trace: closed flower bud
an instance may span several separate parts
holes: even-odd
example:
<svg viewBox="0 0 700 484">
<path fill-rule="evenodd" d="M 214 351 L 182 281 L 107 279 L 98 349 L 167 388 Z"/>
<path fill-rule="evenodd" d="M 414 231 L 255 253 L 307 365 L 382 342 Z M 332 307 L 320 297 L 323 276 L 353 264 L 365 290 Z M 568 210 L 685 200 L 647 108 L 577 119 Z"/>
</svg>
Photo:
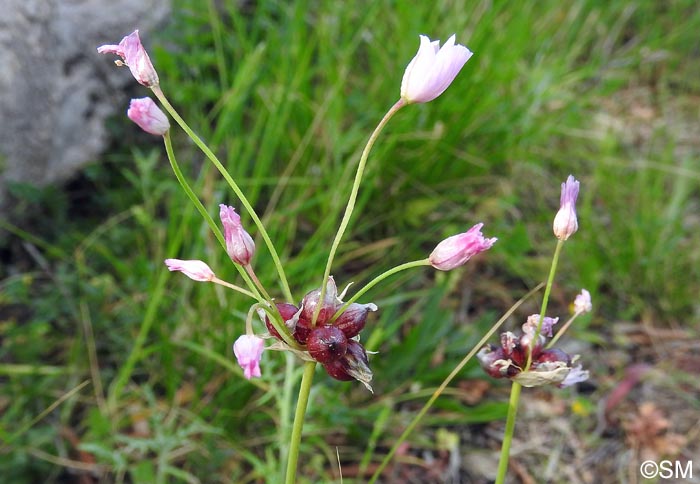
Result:
<svg viewBox="0 0 700 484">
<path fill-rule="evenodd" d="M 306 344 L 310 355 L 317 361 L 324 364 L 340 358 L 345 355 L 348 347 L 348 340 L 340 329 L 334 326 L 324 326 L 314 328 L 309 335 Z"/>
<path fill-rule="evenodd" d="M 407 103 L 423 103 L 433 100 L 445 91 L 453 81 L 459 72 L 472 55 L 471 51 L 463 45 L 455 44 L 455 35 L 451 36 L 440 49 L 439 40 L 433 42 L 426 36 L 420 34 L 420 46 L 418 52 L 405 69 L 401 86 L 401 98 Z"/>
<path fill-rule="evenodd" d="M 259 365 L 264 347 L 264 342 L 262 338 L 252 335 L 241 335 L 236 341 L 233 346 L 233 350 L 239 364 L 244 371 L 244 375 L 247 380 L 253 377 L 260 377 L 261 373 Z"/>
<path fill-rule="evenodd" d="M 255 245 L 251 236 L 246 232 L 241 223 L 240 216 L 236 213 L 234 208 L 220 203 L 220 217 L 224 230 L 224 236 L 228 254 L 232 261 L 243 266 L 248 266 L 255 251 Z"/>
<path fill-rule="evenodd" d="M 365 304 L 352 303 L 348 307 L 336 320 L 333 324 L 340 329 L 341 329 L 347 338 L 351 338 L 357 335 L 364 327 L 366 323 L 368 312 L 377 310 L 377 306 L 371 303 Z"/>
<path fill-rule="evenodd" d="M 202 261 L 198 260 L 189 260 L 167 259 L 164 261 L 169 271 L 179 271 L 195 281 L 206 282 L 212 281 L 215 277 L 214 273 L 208 265 Z"/>
<path fill-rule="evenodd" d="M 486 239 L 481 232 L 484 223 L 479 223 L 464 233 L 449 237 L 438 244 L 429 257 L 430 264 L 436 269 L 445 271 L 453 269 L 464 264 L 473 256 L 490 248 L 497 240 L 497 238 Z"/>
<path fill-rule="evenodd" d="M 553 224 L 553 231 L 556 237 L 561 240 L 567 240 L 572 234 L 576 232 L 578 228 L 576 208 L 576 202 L 579 191 L 579 182 L 570 174 L 565 183 L 561 183 L 560 208 L 555 217 Z"/>
<path fill-rule="evenodd" d="M 97 48 L 98 53 L 105 54 L 109 53 L 118 55 L 123 60 L 114 62 L 119 66 L 124 65 L 128 66 L 134 78 L 141 84 L 147 87 L 153 87 L 158 85 L 159 81 L 157 73 L 151 62 L 149 57 L 139 38 L 138 29 L 128 36 L 124 37 L 118 45 L 104 45 Z"/>
<path fill-rule="evenodd" d="M 333 277 L 329 277 L 327 284 L 323 302 L 316 321 L 316 326 L 322 326 L 327 323 L 341 305 L 337 297 L 337 287 Z M 320 299 L 321 293 L 321 289 L 316 289 L 306 294 L 303 299 L 301 305 L 302 308 L 300 318 L 311 322 Z"/>
<path fill-rule="evenodd" d="M 170 129 L 170 125 L 167 116 L 159 109 L 151 98 L 146 97 L 131 100 L 127 113 L 128 117 L 142 129 L 150 134 L 162 136 Z"/>
</svg>

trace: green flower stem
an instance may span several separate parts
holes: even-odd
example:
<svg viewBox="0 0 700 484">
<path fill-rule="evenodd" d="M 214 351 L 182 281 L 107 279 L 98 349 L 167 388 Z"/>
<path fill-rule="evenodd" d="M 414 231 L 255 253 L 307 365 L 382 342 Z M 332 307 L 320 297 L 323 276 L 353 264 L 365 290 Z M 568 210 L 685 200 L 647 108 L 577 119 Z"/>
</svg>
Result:
<svg viewBox="0 0 700 484">
<path fill-rule="evenodd" d="M 152 90 L 155 95 L 171 116 L 215 166 L 239 199 L 251 217 L 264 240 L 267 246 L 277 270 L 284 295 L 287 300 L 293 300 L 290 288 L 280 260 L 276 250 L 263 224 L 252 206 L 239 187 L 215 155 L 203 141 L 199 138 L 179 115 L 166 98 L 159 86 L 152 87 Z"/>
<path fill-rule="evenodd" d="M 541 283 L 530 291 L 512 306 L 492 327 L 460 362 L 452 371 L 435 391 L 431 397 L 417 414 L 394 444 L 389 452 L 378 466 L 368 484 L 374 484 L 381 473 L 392 458 L 398 448 L 414 429 L 436 400 L 443 392 L 447 386 L 457 375 L 462 369 L 487 342 L 492 336 L 501 326 L 525 301 L 542 288 L 543 284 Z"/>
<path fill-rule="evenodd" d="M 361 289 L 338 309 L 331 319 L 330 323 L 334 322 L 349 306 L 357 300 L 375 285 L 392 275 L 407 269 L 421 266 L 430 265 L 429 259 L 425 259 L 405 263 L 395 267 L 383 273 L 376 277 Z"/>
<path fill-rule="evenodd" d="M 255 284 L 258 288 L 265 299 L 271 302 L 272 299 L 263 286 L 254 271 L 251 264 L 245 266 L 246 273 L 247 272 L 251 279 Z"/>
<path fill-rule="evenodd" d="M 509 461 L 509 454 L 513 436 L 519 403 L 519 399 L 522 387 L 519 383 L 513 381 L 512 383 L 507 415 L 506 424 L 497 474 L 495 484 L 502 484 L 504 483 Z"/>
<path fill-rule="evenodd" d="M 406 104 L 401 98 L 387 112 L 371 134 L 361 155 L 348 202 L 340 225 L 331 247 L 328 258 L 322 281 L 319 301 L 325 301 L 326 287 L 330 274 L 333 261 L 341 240 L 347 228 L 354 209 L 361 182 L 370 151 L 382 130 L 388 122 L 399 109 Z M 323 303 L 317 304 L 312 320 L 312 326 L 314 326 Z"/>
<path fill-rule="evenodd" d="M 258 299 L 258 296 L 247 290 L 236 285 L 227 282 L 218 278 L 219 277 L 215 277 L 210 281 L 223 286 L 248 296 L 254 299 Z"/>
<path fill-rule="evenodd" d="M 201 215 L 207 223 L 222 247 L 226 251 L 226 245 L 224 236 L 213 219 L 209 214 L 204 206 L 192 189 L 183 174 L 176 159 L 172 145 L 169 130 L 163 137 L 168 158 L 174 173 L 183 190 Z M 251 278 L 248 276 L 240 265 L 234 264 L 236 268 L 254 294 L 253 297 L 262 303 L 265 299 L 261 296 Z"/>
<path fill-rule="evenodd" d="M 538 341 L 541 331 L 542 324 L 547 310 L 548 302 L 556 271 L 558 265 L 558 261 L 564 242 L 563 240 L 558 240 L 553 257 L 542 303 L 538 325 L 534 337 L 533 342 Z M 527 363 L 523 371 L 528 371 L 532 362 L 532 351 L 534 344 L 529 346 Z"/>
<path fill-rule="evenodd" d="M 581 313 L 577 312 L 567 321 L 563 325 L 559 330 L 548 343 L 545 348 L 548 349 L 552 348 L 560 338 L 568 329 L 574 321 Z"/>
<path fill-rule="evenodd" d="M 504 484 L 508 466 L 510 449 L 514 433 L 515 425 L 522 386 L 516 382 L 512 382 L 511 391 L 507 416 L 497 475 L 495 484 Z M 544 293 L 540 314 L 540 319 L 533 339 L 533 343 L 537 341 L 539 337 L 554 279 L 559 258 L 563 244 L 563 240 L 558 240 L 553 257 L 551 266 Z M 523 371 L 529 371 L 532 361 L 532 344 L 529 349 L 527 362 Z"/>
<path fill-rule="evenodd" d="M 306 362 L 304 368 L 294 419 L 288 457 L 285 484 L 292 484 L 295 482 L 297 469 L 299 452 L 301 440 L 301 436 L 313 378 L 316 365 L 316 362 Z"/>
</svg>

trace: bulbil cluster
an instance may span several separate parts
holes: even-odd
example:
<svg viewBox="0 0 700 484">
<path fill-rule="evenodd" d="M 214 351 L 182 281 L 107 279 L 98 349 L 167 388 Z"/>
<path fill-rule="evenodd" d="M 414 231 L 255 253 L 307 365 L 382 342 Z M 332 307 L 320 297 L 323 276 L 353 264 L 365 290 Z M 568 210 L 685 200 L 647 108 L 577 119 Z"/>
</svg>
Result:
<svg viewBox="0 0 700 484">
<path fill-rule="evenodd" d="M 573 363 L 578 359 L 578 355 L 572 357 L 560 349 L 545 347 L 546 337 L 552 337 L 552 326 L 558 322 L 558 318 L 543 317 L 538 337 L 537 328 L 540 323 L 540 314 L 532 314 L 522 328 L 523 334 L 518 336 L 511 332 L 502 333 L 500 345 L 488 345 L 480 350 L 477 356 L 482 367 L 489 375 L 495 378 L 509 378 L 527 387 L 537 386 L 550 383 L 564 387 L 588 379 L 588 372 L 582 370 L 580 366 L 572 367 Z M 531 350 L 531 365 L 527 368 L 528 354 Z"/>
<path fill-rule="evenodd" d="M 367 304 L 351 303 L 336 317 L 336 313 L 345 305 L 338 295 L 336 284 L 330 276 L 322 301 L 320 288 L 306 294 L 298 307 L 290 303 L 277 303 L 276 307 L 286 326 L 297 342 L 305 347 L 310 359 L 321 363 L 328 374 L 335 379 L 343 381 L 357 380 L 369 387 L 372 376 L 366 351 L 359 341 L 359 334 L 366 324 L 368 313 L 377 310 L 377 306 L 371 303 Z M 282 341 L 279 333 L 272 323 L 269 317 L 265 315 L 265 323 L 271 335 Z M 313 325 L 315 312 L 319 312 Z"/>
</svg>

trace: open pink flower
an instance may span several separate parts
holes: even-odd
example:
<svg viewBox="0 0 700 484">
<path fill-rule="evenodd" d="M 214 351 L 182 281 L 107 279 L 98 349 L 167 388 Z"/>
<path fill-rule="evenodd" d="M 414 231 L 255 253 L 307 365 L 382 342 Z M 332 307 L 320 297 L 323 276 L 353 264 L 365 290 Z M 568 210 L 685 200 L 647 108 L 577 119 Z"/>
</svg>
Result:
<svg viewBox="0 0 700 484">
<path fill-rule="evenodd" d="M 592 304 L 590 292 L 585 289 L 582 289 L 581 293 L 576 296 L 573 304 L 575 313 L 580 314 L 586 313 L 592 311 Z"/>
<path fill-rule="evenodd" d="M 255 251 L 255 245 L 252 238 L 242 226 L 240 216 L 236 213 L 234 208 L 220 203 L 220 218 L 224 228 L 224 235 L 229 257 L 236 263 L 245 266 L 249 264 Z"/>
<path fill-rule="evenodd" d="M 484 224 L 480 222 L 464 233 L 449 237 L 438 244 L 429 257 L 430 264 L 436 269 L 445 271 L 453 269 L 462 265 L 468 261 L 471 257 L 490 248 L 497 241 L 497 237 L 486 239 L 481 232 L 481 228 Z"/>
<path fill-rule="evenodd" d="M 151 98 L 146 97 L 131 100 L 127 114 L 129 118 L 145 131 L 154 135 L 163 135 L 169 130 L 170 126 L 167 116 L 160 110 Z"/>
<path fill-rule="evenodd" d="M 432 41 L 426 36 L 420 34 L 420 46 L 418 52 L 405 69 L 401 87 L 401 98 L 407 103 L 423 103 L 433 100 L 445 91 L 453 81 L 459 72 L 473 54 L 467 47 L 455 43 L 455 35 L 453 34 L 440 49 L 439 40 Z"/>
<path fill-rule="evenodd" d="M 578 228 L 576 208 L 576 202 L 579 191 L 579 182 L 570 174 L 565 183 L 561 185 L 560 208 L 555 217 L 553 224 L 553 231 L 556 237 L 562 240 L 567 240 L 572 234 L 576 232 Z"/>
<path fill-rule="evenodd" d="M 215 274 L 207 264 L 200 260 L 190 260 L 166 259 L 164 262 L 170 271 L 180 271 L 188 277 L 196 281 L 205 282 L 211 281 L 215 278 Z"/>
<path fill-rule="evenodd" d="M 260 377 L 261 373 L 259 365 L 264 347 L 264 342 L 262 338 L 252 335 L 241 335 L 236 341 L 233 346 L 233 350 L 239 364 L 243 370 L 246 379 L 250 379 L 253 377 Z"/>
<path fill-rule="evenodd" d="M 124 65 L 128 66 L 135 79 L 141 84 L 147 87 L 153 87 L 158 85 L 159 81 L 157 73 L 151 62 L 149 57 L 139 38 L 138 30 L 136 30 L 129 35 L 123 38 L 118 45 L 105 45 L 98 47 L 97 52 L 104 54 L 111 53 L 120 56 L 123 60 L 114 62 L 119 66 Z"/>
</svg>

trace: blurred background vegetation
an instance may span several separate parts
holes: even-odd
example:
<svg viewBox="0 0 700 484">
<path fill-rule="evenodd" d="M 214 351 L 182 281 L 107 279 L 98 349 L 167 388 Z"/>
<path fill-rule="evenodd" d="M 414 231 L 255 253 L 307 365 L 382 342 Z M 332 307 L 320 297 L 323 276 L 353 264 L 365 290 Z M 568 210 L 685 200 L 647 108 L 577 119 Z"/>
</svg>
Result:
<svg viewBox="0 0 700 484">
<path fill-rule="evenodd" d="M 336 382 L 317 372 L 303 442 L 299 482 L 340 482 L 336 450 L 345 482 L 362 482 L 433 390 L 498 317 L 547 274 L 555 240 L 550 230 L 561 183 L 571 173 L 580 180 L 579 231 L 566 245 L 552 297 L 550 316 L 567 317 L 571 300 L 583 286 L 592 292 L 595 313 L 577 322 L 566 338 L 592 372 L 591 381 L 573 390 L 550 392 L 565 403 L 564 417 L 581 436 L 580 448 L 593 452 L 606 437 L 595 434 L 595 406 L 632 363 L 657 363 L 666 353 L 646 349 L 661 331 L 690 343 L 699 336 L 700 246 L 699 216 L 700 12 L 695 1 L 495 2 L 491 1 L 369 2 L 175 0 L 171 23 L 159 32 L 141 32 L 170 101 L 219 156 L 260 212 L 281 255 L 296 298 L 319 285 L 325 258 L 343 211 L 360 151 L 380 117 L 398 98 L 403 69 L 417 50 L 419 33 L 444 40 L 453 33 L 475 53 L 450 88 L 436 101 L 403 109 L 389 124 L 372 152 L 354 218 L 332 273 L 341 288 L 352 281 L 357 288 L 393 265 L 425 257 L 439 240 L 484 221 L 484 234 L 500 238 L 495 247 L 456 272 L 417 270 L 394 277 L 364 297 L 381 307 L 361 335 L 368 348 L 380 352 L 370 360 L 375 374 L 373 396 L 359 384 Z M 159 140 L 142 133 L 123 116 L 110 122 L 115 145 L 68 186 L 42 190 L 23 188 L 3 223 L 0 276 L 0 474 L 6 482 L 279 482 L 289 404 L 297 389 L 300 365 L 287 366 L 285 355 L 267 352 L 263 359 L 263 378 L 256 384 L 242 379 L 230 345 L 242 331 L 250 302 L 240 295 L 168 273 L 162 261 L 168 257 L 206 260 L 220 278 L 236 282 L 236 271 L 176 183 Z M 475 397 L 486 376 L 470 364 L 409 440 L 414 453 L 402 457 L 405 466 L 427 467 L 426 452 L 442 455 L 445 431 L 462 439 L 462 454 L 474 445 L 497 455 L 508 385 L 496 382 Z M 215 171 L 180 130 L 174 130 L 177 158 L 214 217 L 220 202 L 240 206 Z M 672 367 L 671 389 L 690 415 L 699 415 L 696 384 Z M 260 242 L 254 268 L 270 292 L 281 296 L 269 255 Z M 516 312 L 511 329 L 540 308 L 538 297 Z M 458 482 L 488 482 L 472 470 L 460 469 Z M 526 464 L 535 477 L 548 465 L 546 454 Z M 133 98 L 149 94 L 134 82 Z"/>
</svg>

